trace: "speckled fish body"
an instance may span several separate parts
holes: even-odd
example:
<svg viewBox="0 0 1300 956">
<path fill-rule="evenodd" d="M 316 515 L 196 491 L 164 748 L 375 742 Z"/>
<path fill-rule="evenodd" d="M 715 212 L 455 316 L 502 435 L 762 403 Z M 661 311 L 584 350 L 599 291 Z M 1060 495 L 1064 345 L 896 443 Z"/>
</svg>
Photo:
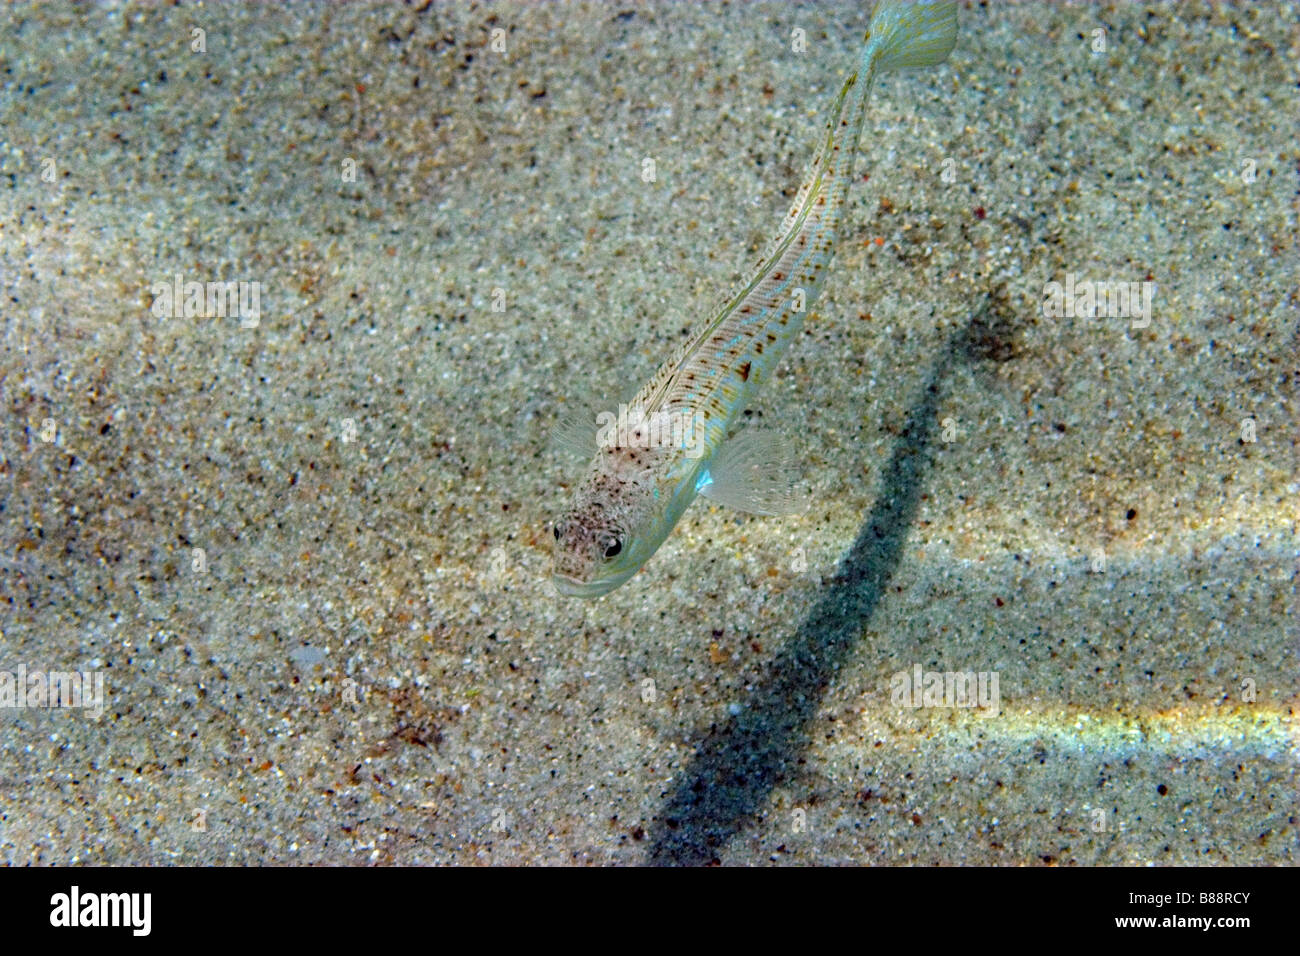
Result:
<svg viewBox="0 0 1300 956">
<path fill-rule="evenodd" d="M 606 415 L 593 460 L 570 508 L 555 522 L 554 583 L 561 594 L 590 598 L 608 592 L 631 577 L 658 548 L 698 493 L 761 515 L 790 510 L 776 447 L 734 428 L 757 387 L 766 381 L 803 324 L 804 317 L 823 287 L 843 216 L 870 87 L 877 71 L 942 63 L 956 40 L 955 3 L 882 1 L 872 17 L 858 67 L 845 81 L 831 108 L 812 166 L 775 239 L 744 280 L 638 392 L 618 419 Z"/>
</svg>

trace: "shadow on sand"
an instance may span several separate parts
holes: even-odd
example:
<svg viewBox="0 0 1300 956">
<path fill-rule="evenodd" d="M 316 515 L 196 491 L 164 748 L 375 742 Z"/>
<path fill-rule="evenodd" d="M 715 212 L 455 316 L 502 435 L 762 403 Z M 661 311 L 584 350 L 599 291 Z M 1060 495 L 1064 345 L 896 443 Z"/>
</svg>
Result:
<svg viewBox="0 0 1300 956">
<path fill-rule="evenodd" d="M 718 862 L 718 853 L 760 810 L 773 788 L 790 776 L 807 742 L 807 727 L 838 667 L 844 662 L 869 621 L 899 561 L 916 512 L 929 459 L 936 412 L 944 378 L 956 357 L 981 355 L 987 345 L 987 306 L 949 341 L 936 360 L 895 444 L 872 510 L 815 607 L 766 670 L 740 714 L 710 730 L 654 820 L 647 862 L 659 865 L 698 865 Z"/>
</svg>

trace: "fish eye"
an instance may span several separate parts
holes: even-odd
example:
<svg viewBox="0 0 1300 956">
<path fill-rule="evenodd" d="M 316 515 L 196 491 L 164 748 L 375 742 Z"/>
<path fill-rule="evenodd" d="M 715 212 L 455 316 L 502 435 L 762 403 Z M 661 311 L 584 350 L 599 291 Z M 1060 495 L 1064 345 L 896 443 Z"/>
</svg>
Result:
<svg viewBox="0 0 1300 956">
<path fill-rule="evenodd" d="M 604 554 L 605 558 L 612 558 L 616 556 L 621 552 L 622 542 L 617 538 L 607 539 Z"/>
<path fill-rule="evenodd" d="M 553 532 L 554 536 L 557 541 L 561 538 L 562 531 L 560 525 L 557 523 L 553 528 Z"/>
</svg>

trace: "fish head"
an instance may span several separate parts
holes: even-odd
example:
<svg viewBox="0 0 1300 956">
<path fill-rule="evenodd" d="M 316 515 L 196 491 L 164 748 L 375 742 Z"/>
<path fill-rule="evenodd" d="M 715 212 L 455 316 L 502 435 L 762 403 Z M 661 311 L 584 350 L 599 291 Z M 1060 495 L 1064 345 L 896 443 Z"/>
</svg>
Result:
<svg viewBox="0 0 1300 956">
<path fill-rule="evenodd" d="M 601 509 L 596 507 L 575 507 L 564 513 L 555 523 L 553 529 L 555 540 L 552 579 L 557 591 L 565 596 L 589 598 L 601 596 L 622 584 L 639 569 L 639 564 L 630 565 L 625 556 L 628 534 Z"/>
<path fill-rule="evenodd" d="M 601 447 L 568 508 L 554 521 L 553 581 L 558 592 L 566 596 L 590 598 L 606 594 L 632 577 L 661 544 L 675 521 L 674 494 L 666 476 L 671 473 L 672 450 L 652 448 Z"/>
</svg>

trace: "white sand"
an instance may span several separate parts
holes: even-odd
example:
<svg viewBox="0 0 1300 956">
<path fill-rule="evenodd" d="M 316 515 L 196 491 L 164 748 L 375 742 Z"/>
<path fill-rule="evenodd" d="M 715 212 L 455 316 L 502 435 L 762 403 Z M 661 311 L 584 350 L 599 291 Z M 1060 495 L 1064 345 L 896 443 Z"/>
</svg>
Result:
<svg viewBox="0 0 1300 956">
<path fill-rule="evenodd" d="M 867 19 L 861 4 L 731 4 L 354 5 L 67 8 L 41 3 L 0 9 L 0 272 L 5 302 L 0 392 L 7 409 L 0 478 L 0 669 L 92 669 L 106 676 L 106 713 L 0 710 L 0 860 L 8 862 L 697 862 L 1294 863 L 1296 850 L 1297 310 L 1297 13 L 1276 5 L 963 8 L 959 46 L 944 68 L 880 80 L 873 94 L 849 229 L 814 320 L 754 410 L 797 438 L 816 505 L 803 517 L 751 519 L 698 504 L 634 581 L 595 604 L 560 601 L 547 584 L 549 521 L 582 469 L 546 448 L 563 400 L 590 394 L 612 402 L 648 374 L 775 229 Z M 1150 323 L 1043 315 L 1043 283 L 1075 279 L 1157 283 Z M 998 672 L 1001 713 L 893 706 L 889 679 L 922 670 Z M 261 282 L 261 319 L 154 317 L 152 284 L 185 279 Z M 206 53 L 191 53 L 191 27 L 206 29 Z M 790 52 L 792 29 L 806 30 L 808 53 Z M 1106 27 L 1107 52 L 1093 54 L 1091 30 Z M 988 304 L 974 336 L 955 337 Z"/>
</svg>

